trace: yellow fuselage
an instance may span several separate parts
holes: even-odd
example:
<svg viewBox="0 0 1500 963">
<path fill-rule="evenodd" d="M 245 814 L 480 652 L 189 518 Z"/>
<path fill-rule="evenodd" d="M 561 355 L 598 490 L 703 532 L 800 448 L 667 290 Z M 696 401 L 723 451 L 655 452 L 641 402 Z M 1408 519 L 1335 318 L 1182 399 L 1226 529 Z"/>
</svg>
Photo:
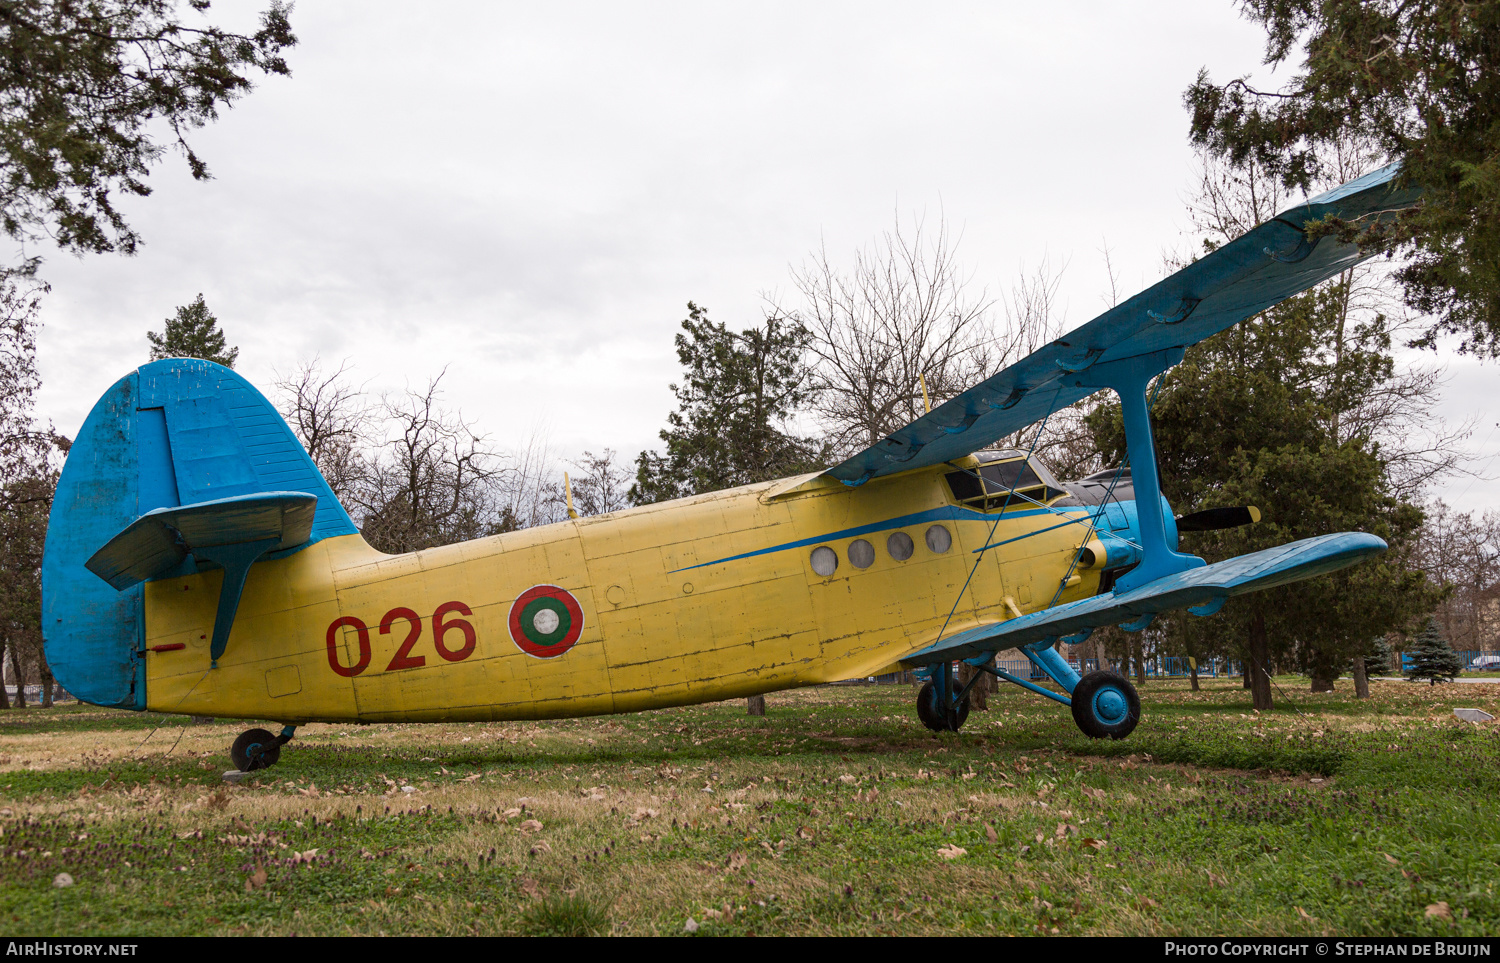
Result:
<svg viewBox="0 0 1500 963">
<path fill-rule="evenodd" d="M 624 712 L 725 699 L 875 674 L 940 636 L 1095 594 L 1098 571 L 1078 571 L 1059 595 L 1085 531 L 1032 504 L 1015 503 L 1001 517 L 957 504 L 939 467 L 876 480 L 858 488 L 814 479 L 756 485 L 395 556 L 375 552 L 358 534 L 326 538 L 287 558 L 257 563 L 250 573 L 225 654 L 211 670 L 208 649 L 222 574 L 218 571 L 150 582 L 146 588 L 147 706 L 152 710 L 283 721 L 413 721 L 530 719 Z M 583 625 L 570 646 L 524 648 L 516 641 L 517 599 L 534 586 L 557 586 L 576 599 Z M 812 552 L 823 545 L 837 554 L 837 569 L 827 577 L 814 571 Z M 873 561 L 861 569 L 850 556 L 857 538 L 873 549 Z M 1037 531 L 1035 535 L 978 554 L 980 547 Z M 896 533 L 910 537 L 911 555 L 899 561 L 903 542 Z M 936 524 L 952 537 L 944 552 L 942 534 L 927 535 Z M 543 630 L 557 625 L 555 615 L 541 615 Z M 854 560 L 867 561 L 871 553 L 859 546 Z"/>
</svg>

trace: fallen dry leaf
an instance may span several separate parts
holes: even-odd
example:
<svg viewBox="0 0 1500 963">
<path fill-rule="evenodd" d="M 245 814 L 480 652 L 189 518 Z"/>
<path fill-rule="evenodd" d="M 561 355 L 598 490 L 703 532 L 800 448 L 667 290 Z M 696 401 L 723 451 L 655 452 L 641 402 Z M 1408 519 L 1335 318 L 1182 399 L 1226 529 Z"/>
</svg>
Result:
<svg viewBox="0 0 1500 963">
<path fill-rule="evenodd" d="M 940 847 L 938 851 L 941 856 L 946 859 L 955 859 L 963 856 L 967 854 L 967 850 L 950 843 Z"/>
<path fill-rule="evenodd" d="M 727 869 L 731 872 L 736 871 L 747 864 L 748 859 L 744 854 L 736 852 L 731 854 L 727 863 Z"/>
<path fill-rule="evenodd" d="M 265 885 L 267 881 L 267 874 L 261 863 L 257 860 L 255 873 L 246 879 L 245 884 L 245 891 L 251 892 Z"/>
<path fill-rule="evenodd" d="M 529 819 L 522 822 L 519 827 L 520 832 L 533 832 L 543 830 L 543 825 L 540 821 L 533 819 Z"/>
<path fill-rule="evenodd" d="M 986 835 L 989 842 L 993 843 L 998 841 L 998 836 L 992 824 L 986 824 L 985 829 Z"/>
<path fill-rule="evenodd" d="M 1437 918 L 1447 920 L 1452 920 L 1452 913 L 1449 905 L 1446 901 L 1441 901 L 1436 903 L 1428 905 L 1425 909 L 1424 917 L 1429 918 Z"/>
</svg>

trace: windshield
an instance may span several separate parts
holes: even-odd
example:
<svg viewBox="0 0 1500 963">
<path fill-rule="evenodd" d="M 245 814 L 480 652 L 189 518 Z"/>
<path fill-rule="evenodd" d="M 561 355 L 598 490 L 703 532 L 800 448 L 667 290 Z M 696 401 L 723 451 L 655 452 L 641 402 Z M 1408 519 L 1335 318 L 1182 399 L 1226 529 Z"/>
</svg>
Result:
<svg viewBox="0 0 1500 963">
<path fill-rule="evenodd" d="M 955 499 L 966 506 L 986 510 L 998 510 L 1006 505 L 1008 493 L 1014 491 L 1025 498 L 1009 496 L 1011 506 L 1025 504 L 1027 499 L 1045 502 L 1067 493 L 1049 483 L 1050 475 L 1046 469 L 1023 457 L 1002 461 L 994 461 L 983 457 L 1015 453 L 980 452 L 976 456 L 983 462 L 976 468 L 946 473 L 945 478 Z"/>
</svg>

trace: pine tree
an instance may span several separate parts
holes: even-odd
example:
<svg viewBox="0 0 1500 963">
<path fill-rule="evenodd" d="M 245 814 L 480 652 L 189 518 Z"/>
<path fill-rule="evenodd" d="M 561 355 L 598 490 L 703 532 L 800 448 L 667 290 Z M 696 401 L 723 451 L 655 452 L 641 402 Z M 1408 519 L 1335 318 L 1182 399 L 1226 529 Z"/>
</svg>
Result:
<svg viewBox="0 0 1500 963">
<path fill-rule="evenodd" d="M 1262 165 L 1287 185 L 1308 189 L 1327 169 L 1332 147 L 1355 139 L 1371 144 L 1384 160 L 1402 162 L 1401 181 L 1424 187 L 1424 202 L 1392 220 L 1366 219 L 1357 223 L 1330 219 L 1314 228 L 1314 235 L 1335 233 L 1387 254 L 1404 248 L 1410 255 L 1396 273 L 1413 313 L 1433 319 L 1421 341 L 1430 347 L 1442 334 L 1461 336 L 1460 350 L 1500 357 L 1500 220 L 1494 213 L 1500 197 L 1500 154 L 1495 141 L 1495 104 L 1500 101 L 1500 4 L 1455 2 L 1392 3 L 1367 0 L 1243 0 L 1242 13 L 1267 28 L 1264 63 L 1278 70 L 1278 90 L 1258 90 L 1245 77 L 1214 84 L 1205 68 L 1185 96 L 1192 115 L 1191 139 L 1239 167 Z"/>
<path fill-rule="evenodd" d="M 685 374 L 684 384 L 671 386 L 679 401 L 679 410 L 668 415 L 668 428 L 659 433 L 667 452 L 642 451 L 637 459 L 636 482 L 627 494 L 633 504 L 649 504 L 819 470 L 826 464 L 825 454 L 816 443 L 783 430 L 808 396 L 809 373 L 802 359 L 807 331 L 777 315 L 767 316 L 764 327 L 753 327 L 737 334 L 710 320 L 706 310 L 689 301 L 689 318 L 682 323 L 684 333 L 676 335 L 675 346 Z"/>
<path fill-rule="evenodd" d="M 1434 618 L 1429 618 L 1406 654 L 1410 660 L 1406 673 L 1408 680 L 1428 679 L 1432 686 L 1441 680 L 1451 681 L 1463 668 L 1463 661 L 1452 649 Z"/>
<path fill-rule="evenodd" d="M 1393 652 L 1392 647 L 1384 635 L 1375 637 L 1371 644 L 1370 653 L 1364 656 L 1364 660 L 1367 674 L 1372 676 L 1381 675 L 1391 672 Z"/>
<path fill-rule="evenodd" d="M 166 319 L 163 333 L 148 332 L 152 360 L 171 358 L 197 358 L 207 360 L 232 368 L 238 355 L 238 347 L 227 348 L 225 336 L 219 328 L 217 318 L 208 310 L 201 292 L 192 303 L 178 308 L 175 317 Z"/>
<path fill-rule="evenodd" d="M 74 252 L 136 251 L 141 239 L 126 221 L 119 200 L 151 194 L 147 176 L 172 145 L 182 152 L 195 180 L 210 177 L 205 161 L 189 146 L 187 138 L 253 89 L 252 75 L 290 75 L 283 53 L 297 43 L 289 25 L 290 5 L 272 0 L 254 33 L 243 36 L 206 22 L 207 0 L 191 0 L 188 22 L 180 21 L 171 0 L 94 0 L 64 3 L 53 0 L 7 0 L 0 8 L 4 55 L 0 65 L 0 154 L 4 159 L 4 189 L 0 191 L 0 230 L 19 243 L 52 237 L 62 249 Z"/>
</svg>

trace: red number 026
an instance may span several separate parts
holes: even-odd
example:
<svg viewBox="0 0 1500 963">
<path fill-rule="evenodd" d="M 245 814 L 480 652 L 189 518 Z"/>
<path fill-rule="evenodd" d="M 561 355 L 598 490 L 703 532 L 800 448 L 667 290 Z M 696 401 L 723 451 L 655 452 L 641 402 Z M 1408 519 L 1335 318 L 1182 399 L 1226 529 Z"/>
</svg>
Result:
<svg viewBox="0 0 1500 963">
<path fill-rule="evenodd" d="M 348 678 L 356 677 L 367 669 L 371 660 L 370 628 L 358 617 L 345 616 L 333 621 L 327 629 L 326 638 L 327 657 L 330 667 L 336 674 Z M 449 662 L 460 662 L 472 655 L 477 645 L 477 631 L 467 619 L 453 616 L 472 616 L 472 610 L 462 602 L 450 601 L 438 606 L 431 617 L 434 648 L 441 658 Z M 422 619 L 413 609 L 402 606 L 390 609 L 379 621 L 380 635 L 390 635 L 396 622 L 405 621 L 409 627 L 404 638 L 393 657 L 386 667 L 386 672 L 421 667 L 426 664 L 425 655 L 413 654 L 413 650 L 422 632 Z M 339 630 L 346 627 L 355 629 L 358 648 L 358 660 L 347 666 L 342 663 L 339 650 Z M 461 636 L 462 645 L 452 649 L 447 642 L 454 632 Z"/>
</svg>

